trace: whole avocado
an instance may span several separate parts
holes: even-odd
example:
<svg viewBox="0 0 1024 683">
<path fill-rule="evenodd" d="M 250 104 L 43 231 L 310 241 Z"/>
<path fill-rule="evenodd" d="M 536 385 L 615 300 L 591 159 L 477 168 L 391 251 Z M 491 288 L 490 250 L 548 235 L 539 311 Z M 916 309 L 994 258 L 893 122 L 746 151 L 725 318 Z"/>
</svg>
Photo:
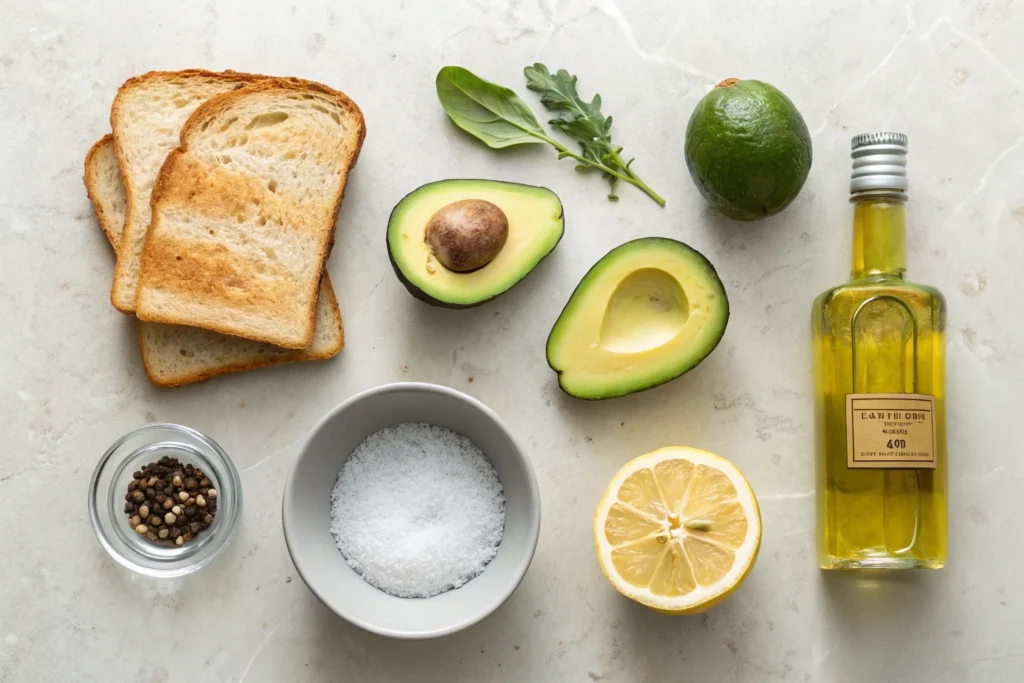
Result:
<svg viewBox="0 0 1024 683">
<path fill-rule="evenodd" d="M 778 213 L 797 197 L 809 173 L 812 161 L 812 143 L 806 124 L 793 103 L 778 89 L 761 81 L 730 78 L 721 82 L 697 104 L 688 122 L 685 139 L 685 157 L 688 169 L 700 193 L 716 210 L 733 219 L 751 221 Z"/>
</svg>

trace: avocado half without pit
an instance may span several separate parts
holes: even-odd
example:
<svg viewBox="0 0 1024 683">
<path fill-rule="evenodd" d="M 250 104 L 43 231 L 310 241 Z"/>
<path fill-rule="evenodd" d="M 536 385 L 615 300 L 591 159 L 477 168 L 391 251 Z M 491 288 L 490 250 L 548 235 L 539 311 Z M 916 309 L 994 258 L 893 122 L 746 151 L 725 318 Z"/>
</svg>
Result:
<svg viewBox="0 0 1024 683">
<path fill-rule="evenodd" d="M 606 399 L 648 389 L 677 378 L 701 363 L 715 348 L 723 336 L 730 313 L 725 289 L 713 266 L 703 255 L 682 242 L 666 238 L 642 238 L 616 247 L 593 266 L 578 285 L 552 329 L 547 342 L 547 361 L 558 374 L 559 385 L 567 394 L 584 399 Z"/>
<path fill-rule="evenodd" d="M 416 189 L 401 200 L 391 213 L 387 233 L 388 252 L 395 273 L 413 296 L 433 305 L 454 308 L 465 308 L 481 304 L 508 290 L 535 268 L 557 245 L 564 231 L 563 208 L 557 195 L 545 188 L 492 180 L 453 179 L 433 182 Z"/>
</svg>

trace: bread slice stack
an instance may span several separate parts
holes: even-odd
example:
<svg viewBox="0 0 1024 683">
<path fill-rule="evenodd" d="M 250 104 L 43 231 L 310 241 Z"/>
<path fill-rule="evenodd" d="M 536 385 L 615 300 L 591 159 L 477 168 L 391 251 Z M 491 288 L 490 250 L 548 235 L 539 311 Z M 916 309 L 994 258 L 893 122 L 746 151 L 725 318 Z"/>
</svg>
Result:
<svg viewBox="0 0 1024 683">
<path fill-rule="evenodd" d="M 360 109 L 344 94 L 310 81 L 192 70 L 176 72 L 153 72 L 128 80 L 117 93 L 111 112 L 112 133 L 96 143 L 86 157 L 85 184 L 99 221 L 118 257 L 110 299 L 119 310 L 137 315 L 138 341 L 147 375 L 158 386 L 179 386 L 221 374 L 289 362 L 327 358 L 338 353 L 344 341 L 340 312 L 324 264 L 333 242 L 335 222 L 349 172 L 358 157 L 366 129 Z"/>
</svg>

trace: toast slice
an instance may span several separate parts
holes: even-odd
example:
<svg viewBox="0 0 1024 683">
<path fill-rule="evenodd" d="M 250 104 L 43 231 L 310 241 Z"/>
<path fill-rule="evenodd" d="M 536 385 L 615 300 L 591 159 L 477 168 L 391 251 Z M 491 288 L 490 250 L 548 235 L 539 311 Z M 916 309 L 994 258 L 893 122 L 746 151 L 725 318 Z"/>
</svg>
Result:
<svg viewBox="0 0 1024 683">
<path fill-rule="evenodd" d="M 213 73 L 201 70 L 186 70 L 173 72 L 151 72 L 127 80 L 117 92 L 111 110 L 111 124 L 126 194 L 127 211 L 122 238 L 117 250 L 117 258 L 110 300 L 119 311 L 134 313 L 140 260 L 146 235 L 150 222 L 152 188 L 167 154 L 178 145 L 181 129 L 188 118 L 200 105 L 211 97 L 256 82 L 261 76 L 232 72 Z"/>
<path fill-rule="evenodd" d="M 147 376 L 155 385 L 170 387 L 194 383 L 219 375 L 292 362 L 330 358 L 339 352 L 344 342 L 343 326 L 335 296 L 325 271 L 318 302 L 316 327 L 311 345 L 299 352 L 191 327 L 137 321 L 137 338 Z M 119 243 L 126 210 L 125 189 L 119 172 L 112 134 L 108 134 L 93 145 L 86 158 L 84 179 L 87 191 L 101 227 L 115 251 Z"/>
<path fill-rule="evenodd" d="M 137 317 L 146 321 L 190 325 L 290 348 L 309 346 L 314 330 L 318 282 L 334 238 L 335 223 L 350 169 L 356 161 L 366 132 L 360 108 L 342 93 L 314 83 L 292 79 L 268 79 L 211 98 L 194 111 L 182 129 L 180 146 L 169 153 L 153 188 L 151 224 L 144 245 L 136 306 Z"/>
</svg>

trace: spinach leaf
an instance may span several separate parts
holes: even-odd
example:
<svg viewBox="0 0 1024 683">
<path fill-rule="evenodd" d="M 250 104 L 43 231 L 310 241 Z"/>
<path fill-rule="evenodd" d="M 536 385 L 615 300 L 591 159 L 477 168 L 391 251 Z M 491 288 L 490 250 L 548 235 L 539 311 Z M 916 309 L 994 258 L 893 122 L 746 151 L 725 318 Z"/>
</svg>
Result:
<svg viewBox="0 0 1024 683">
<path fill-rule="evenodd" d="M 547 142 L 548 138 L 529 106 L 511 90 L 480 78 L 462 67 L 446 66 L 439 71 L 436 80 L 437 95 L 445 111 L 456 125 L 479 139 L 491 148 L 497 149 L 522 144 Z"/>
</svg>

